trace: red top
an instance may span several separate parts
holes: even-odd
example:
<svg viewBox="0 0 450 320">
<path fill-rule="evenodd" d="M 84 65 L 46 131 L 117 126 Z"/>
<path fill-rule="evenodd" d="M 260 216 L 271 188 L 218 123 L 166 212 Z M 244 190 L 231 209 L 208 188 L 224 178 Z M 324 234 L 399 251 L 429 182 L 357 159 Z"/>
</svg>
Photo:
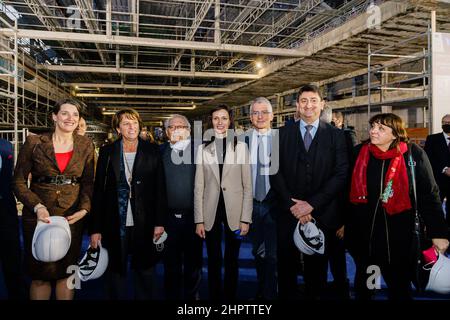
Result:
<svg viewBox="0 0 450 320">
<path fill-rule="evenodd" d="M 59 168 L 61 172 L 64 172 L 73 154 L 73 149 L 72 151 L 64 153 L 55 153 L 56 160 Z"/>
</svg>

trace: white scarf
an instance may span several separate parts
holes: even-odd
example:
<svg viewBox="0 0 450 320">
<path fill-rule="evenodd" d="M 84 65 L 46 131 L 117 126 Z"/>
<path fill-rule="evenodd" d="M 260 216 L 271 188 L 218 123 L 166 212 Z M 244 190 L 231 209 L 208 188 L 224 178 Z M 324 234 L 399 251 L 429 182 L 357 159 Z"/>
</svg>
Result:
<svg viewBox="0 0 450 320">
<path fill-rule="evenodd" d="M 183 150 L 187 147 L 190 142 L 190 140 L 188 139 L 183 140 L 179 141 L 174 144 L 170 144 L 170 146 L 174 151 L 178 151 L 178 152 Z"/>
</svg>

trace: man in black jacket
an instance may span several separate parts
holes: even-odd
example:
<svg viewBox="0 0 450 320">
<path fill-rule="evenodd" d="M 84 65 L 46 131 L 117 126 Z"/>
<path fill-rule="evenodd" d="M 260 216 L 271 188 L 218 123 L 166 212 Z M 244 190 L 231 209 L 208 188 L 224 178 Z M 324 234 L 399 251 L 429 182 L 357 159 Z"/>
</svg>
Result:
<svg viewBox="0 0 450 320">
<path fill-rule="evenodd" d="M 450 237 L 450 161 L 450 114 L 446 114 L 442 119 L 442 126 L 443 132 L 435 134 L 429 135 L 426 140 L 425 146 L 425 150 L 432 166 L 434 175 L 435 178 L 440 190 L 440 197 L 442 202 L 445 198 L 447 199 L 446 208 L 446 218 L 449 229 L 449 239 Z"/>
<path fill-rule="evenodd" d="M 8 294 L 8 299 L 22 299 L 26 297 L 23 279 L 21 273 L 21 257 L 19 231 L 19 224 L 15 198 L 12 192 L 11 184 L 13 168 L 14 168 L 13 149 L 12 145 L 8 140 L 0 139 L 0 231 L 0 261 L 2 264 L 2 268 L 4 279 Z"/>
<path fill-rule="evenodd" d="M 278 196 L 280 204 L 277 220 L 278 234 L 278 261 L 279 295 L 281 299 L 297 299 L 297 270 L 293 259 L 299 259 L 299 250 L 294 246 L 293 235 L 298 221 L 303 224 L 315 219 L 319 228 L 324 232 L 325 238 L 333 236 L 339 226 L 338 207 L 338 194 L 345 187 L 348 176 L 348 159 L 345 138 L 343 132 L 324 122 L 319 121 L 320 113 L 324 106 L 324 102 L 318 88 L 312 85 L 306 85 L 300 89 L 297 100 L 297 109 L 301 118 L 299 122 L 286 126 L 280 130 L 279 169 L 278 173 L 271 178 L 271 184 Z M 325 244 L 325 255 L 304 255 L 304 278 L 307 298 L 315 299 L 322 297 L 327 278 L 327 248 Z"/>
<path fill-rule="evenodd" d="M 201 280 L 202 254 L 202 239 L 195 234 L 195 228 L 193 208 L 194 202 L 194 187 L 196 166 L 194 162 L 194 144 L 190 137 L 190 124 L 187 118 L 182 115 L 176 114 L 165 122 L 166 133 L 169 141 L 162 145 L 162 158 L 166 181 L 166 186 L 168 202 L 168 213 L 166 229 L 168 233 L 167 248 L 164 259 L 164 281 L 166 298 L 170 300 L 186 300 L 190 301 L 199 299 L 199 289 Z"/>
</svg>

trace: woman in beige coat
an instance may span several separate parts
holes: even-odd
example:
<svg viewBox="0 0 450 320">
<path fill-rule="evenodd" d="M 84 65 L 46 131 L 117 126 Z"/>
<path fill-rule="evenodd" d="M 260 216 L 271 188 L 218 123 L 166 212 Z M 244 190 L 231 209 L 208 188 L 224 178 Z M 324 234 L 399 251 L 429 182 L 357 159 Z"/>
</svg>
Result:
<svg viewBox="0 0 450 320">
<path fill-rule="evenodd" d="M 197 160 L 194 197 L 194 211 L 197 235 L 206 240 L 208 259 L 208 273 L 209 295 L 212 300 L 234 300 L 236 295 L 238 276 L 238 260 L 241 238 L 247 234 L 251 221 L 253 200 L 252 195 L 252 189 L 251 170 L 248 151 L 245 143 L 239 142 L 234 138 L 227 137 L 227 131 L 231 123 L 229 110 L 227 106 L 218 106 L 211 111 L 211 117 L 214 133 L 212 141 L 200 146 L 197 155 Z M 222 264 L 222 228 L 225 235 L 225 262 L 224 293 L 222 289 L 221 270 Z"/>
</svg>

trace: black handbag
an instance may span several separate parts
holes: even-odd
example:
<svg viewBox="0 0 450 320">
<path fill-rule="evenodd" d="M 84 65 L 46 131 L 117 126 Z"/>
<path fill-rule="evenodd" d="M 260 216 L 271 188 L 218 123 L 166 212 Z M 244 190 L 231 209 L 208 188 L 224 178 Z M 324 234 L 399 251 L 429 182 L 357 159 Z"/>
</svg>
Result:
<svg viewBox="0 0 450 320">
<path fill-rule="evenodd" d="M 411 248 L 412 266 L 411 274 L 413 283 L 416 289 L 419 293 L 423 293 L 429 279 L 430 271 L 424 268 L 424 261 L 422 251 L 431 246 L 431 241 L 427 238 L 426 229 L 423 220 L 418 210 L 415 171 L 416 162 L 414 160 L 411 153 L 411 149 L 409 147 L 409 159 L 408 164 L 410 167 L 411 176 L 414 201 L 413 203 L 415 212 L 413 236 Z"/>
</svg>

